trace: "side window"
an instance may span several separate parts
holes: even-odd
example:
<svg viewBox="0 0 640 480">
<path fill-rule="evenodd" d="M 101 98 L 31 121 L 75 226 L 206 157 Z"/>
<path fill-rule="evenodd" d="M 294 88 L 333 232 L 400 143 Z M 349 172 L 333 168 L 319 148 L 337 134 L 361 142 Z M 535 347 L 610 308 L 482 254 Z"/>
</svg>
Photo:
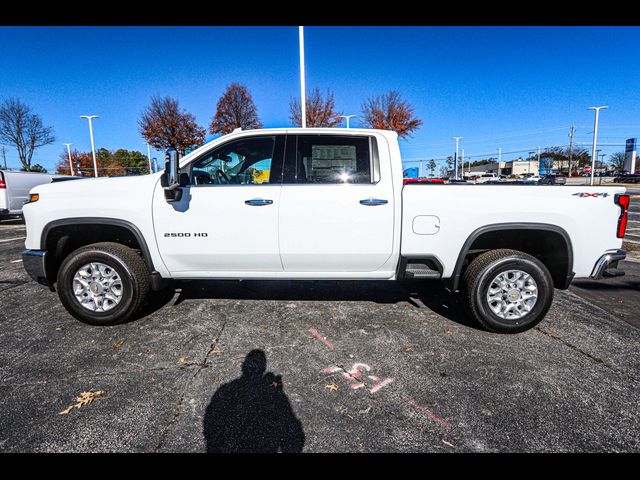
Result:
<svg viewBox="0 0 640 480">
<path fill-rule="evenodd" d="M 276 136 L 257 136 L 229 142 L 213 150 L 203 157 L 191 163 L 190 181 L 192 185 L 198 186 L 205 185 L 239 185 L 244 184 L 249 185 L 279 183 L 280 179 L 272 170 L 272 165 L 276 148 Z"/>
<path fill-rule="evenodd" d="M 372 183 L 372 152 L 371 144 L 376 141 L 372 138 L 364 136 L 360 137 L 331 135 L 297 135 L 288 137 L 284 177 L 284 183 L 303 183 L 326 184 L 349 183 Z"/>
</svg>

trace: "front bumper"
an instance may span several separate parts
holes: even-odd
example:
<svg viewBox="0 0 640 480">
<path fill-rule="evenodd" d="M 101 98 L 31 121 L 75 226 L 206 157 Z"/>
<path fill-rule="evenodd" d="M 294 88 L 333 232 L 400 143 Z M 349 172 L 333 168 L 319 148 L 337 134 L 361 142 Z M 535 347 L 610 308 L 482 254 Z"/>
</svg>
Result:
<svg viewBox="0 0 640 480">
<path fill-rule="evenodd" d="M 47 252 L 42 250 L 25 250 L 22 254 L 23 265 L 26 271 L 32 279 L 41 284 L 51 288 L 51 286 L 47 279 L 45 262 Z"/>
<path fill-rule="evenodd" d="M 598 280 L 602 278 L 607 278 L 623 276 L 625 272 L 618 269 L 618 261 L 626 259 L 626 252 L 619 250 L 614 250 L 606 253 L 600 257 L 596 263 L 590 276 L 591 279 Z"/>
</svg>

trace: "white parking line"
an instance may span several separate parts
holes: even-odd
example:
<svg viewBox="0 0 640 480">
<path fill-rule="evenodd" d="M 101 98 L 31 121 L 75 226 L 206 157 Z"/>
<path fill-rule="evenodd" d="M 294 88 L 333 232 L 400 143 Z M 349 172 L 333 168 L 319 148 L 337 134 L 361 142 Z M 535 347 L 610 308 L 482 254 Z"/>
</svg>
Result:
<svg viewBox="0 0 640 480">
<path fill-rule="evenodd" d="M 0 243 L 3 243 L 13 241 L 24 239 L 27 237 L 25 236 L 21 237 L 19 237 L 8 239 L 4 239 L 0 240 Z"/>
</svg>

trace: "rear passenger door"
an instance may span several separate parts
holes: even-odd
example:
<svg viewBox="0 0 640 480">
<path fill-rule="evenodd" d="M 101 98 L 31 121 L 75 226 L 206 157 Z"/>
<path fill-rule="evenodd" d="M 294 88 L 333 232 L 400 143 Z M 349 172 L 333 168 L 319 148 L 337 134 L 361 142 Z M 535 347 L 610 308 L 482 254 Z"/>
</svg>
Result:
<svg viewBox="0 0 640 480">
<path fill-rule="evenodd" d="M 383 164 L 384 170 L 381 175 L 380 158 L 376 137 L 367 135 L 289 134 L 287 140 L 279 216 L 279 232 L 280 254 L 285 272 L 372 272 L 380 270 L 391 256 L 393 247 L 394 216 L 392 179 L 388 159 Z"/>
</svg>

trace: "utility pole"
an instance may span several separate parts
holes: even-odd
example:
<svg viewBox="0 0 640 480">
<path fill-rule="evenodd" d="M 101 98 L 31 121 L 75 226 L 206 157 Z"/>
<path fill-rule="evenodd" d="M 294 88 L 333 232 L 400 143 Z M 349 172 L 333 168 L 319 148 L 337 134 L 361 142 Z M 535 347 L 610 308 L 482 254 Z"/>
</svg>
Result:
<svg viewBox="0 0 640 480">
<path fill-rule="evenodd" d="M 573 143 L 574 131 L 575 127 L 573 125 L 569 128 L 571 128 L 569 135 L 570 139 L 569 153 L 568 164 L 568 176 L 571 177 L 571 163 L 572 159 Z"/>
<path fill-rule="evenodd" d="M 587 108 L 595 111 L 594 128 L 593 136 L 592 155 L 592 161 L 591 172 L 590 185 L 594 185 L 594 180 L 595 160 L 597 139 L 597 135 L 599 114 L 600 109 L 607 109 L 609 106 L 600 106 L 598 107 L 591 107 Z"/>
<path fill-rule="evenodd" d="M 540 146 L 538 146 L 537 149 L 537 155 L 538 171 L 538 175 L 539 177 L 540 169 Z"/>
<path fill-rule="evenodd" d="M 301 103 L 301 127 L 306 129 L 306 93 L 305 76 L 304 53 L 304 27 L 299 25 L 299 38 L 300 72 Z"/>
<path fill-rule="evenodd" d="M 3 144 L 2 149 L 2 153 L 4 164 L 4 169 L 7 170 L 6 152 L 6 148 Z"/>
<path fill-rule="evenodd" d="M 87 118 L 88 120 L 91 140 L 94 169 L 94 173 L 95 177 L 98 177 L 97 165 L 95 152 L 94 141 L 92 126 L 92 119 L 95 118 L 99 118 L 99 116 L 92 115 L 88 116 L 84 115 L 80 117 L 83 118 Z"/>
<path fill-rule="evenodd" d="M 454 173 L 455 171 L 454 177 L 457 181 L 458 177 L 458 154 L 459 140 L 463 138 L 464 137 L 458 136 L 460 137 L 452 137 L 456 142 L 456 148 L 454 162 Z"/>
<path fill-rule="evenodd" d="M 465 157 L 464 153 L 464 149 L 462 149 L 461 152 L 461 166 L 460 171 L 461 169 L 462 178 L 464 181 L 464 157 Z"/>
<path fill-rule="evenodd" d="M 74 175 L 73 170 L 71 154 L 70 149 L 70 145 L 74 144 L 72 143 L 65 143 L 64 145 L 68 146 L 67 147 L 68 153 L 68 157 L 70 169 L 70 175 L 72 176 Z"/>
<path fill-rule="evenodd" d="M 142 142 L 145 143 L 147 145 L 148 155 L 149 171 L 151 175 L 153 172 L 151 159 L 150 152 L 150 143 L 148 142 Z"/>
</svg>

